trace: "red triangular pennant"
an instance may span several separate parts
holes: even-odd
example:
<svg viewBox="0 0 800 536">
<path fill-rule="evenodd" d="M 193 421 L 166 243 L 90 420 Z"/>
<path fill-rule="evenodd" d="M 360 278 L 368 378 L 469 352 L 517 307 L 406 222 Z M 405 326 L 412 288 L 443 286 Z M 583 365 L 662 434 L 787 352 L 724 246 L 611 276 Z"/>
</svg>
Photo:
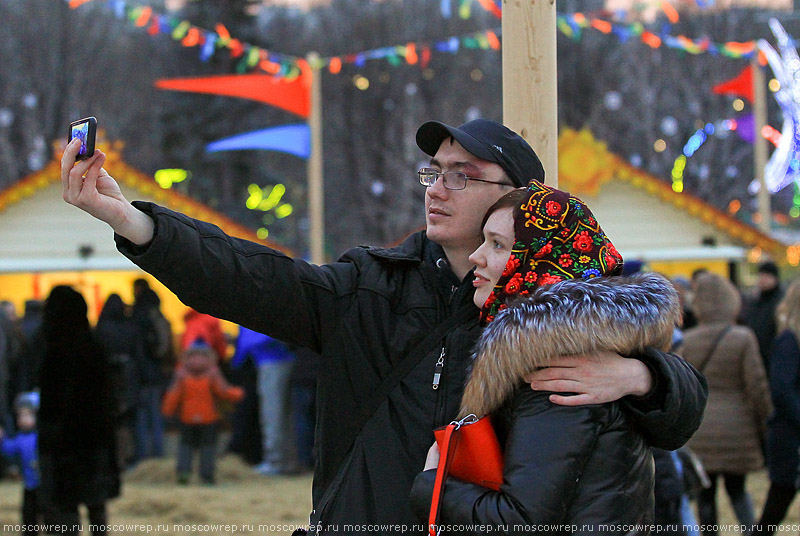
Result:
<svg viewBox="0 0 800 536">
<path fill-rule="evenodd" d="M 310 80 L 304 68 L 302 74 L 289 82 L 285 78 L 264 74 L 225 75 L 196 78 L 182 78 L 157 80 L 156 87 L 163 89 L 189 92 L 221 95 L 248 99 L 266 103 L 283 109 L 305 118 L 309 117 L 310 109 Z"/>
<path fill-rule="evenodd" d="M 739 96 L 747 99 L 751 104 L 754 100 L 753 74 L 751 65 L 748 65 L 734 78 L 713 86 L 712 91 L 716 94 L 723 94 Z"/>
</svg>

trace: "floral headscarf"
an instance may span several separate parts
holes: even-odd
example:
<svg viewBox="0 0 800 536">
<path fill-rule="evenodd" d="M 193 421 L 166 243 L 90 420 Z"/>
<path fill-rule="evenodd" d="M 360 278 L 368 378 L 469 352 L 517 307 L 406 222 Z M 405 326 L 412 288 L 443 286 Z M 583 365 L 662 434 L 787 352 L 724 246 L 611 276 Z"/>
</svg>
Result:
<svg viewBox="0 0 800 536">
<path fill-rule="evenodd" d="M 497 313 L 507 307 L 507 303 L 514 298 L 527 296 L 534 288 L 555 283 L 567 279 L 588 279 L 621 273 L 623 261 L 621 256 L 602 230 L 589 209 L 582 201 L 566 193 L 537 182 L 532 181 L 528 188 L 529 198 L 524 204 L 514 207 L 513 212 L 515 243 L 505 269 L 492 292 L 481 309 L 481 320 L 485 323 L 491 322 Z"/>
</svg>

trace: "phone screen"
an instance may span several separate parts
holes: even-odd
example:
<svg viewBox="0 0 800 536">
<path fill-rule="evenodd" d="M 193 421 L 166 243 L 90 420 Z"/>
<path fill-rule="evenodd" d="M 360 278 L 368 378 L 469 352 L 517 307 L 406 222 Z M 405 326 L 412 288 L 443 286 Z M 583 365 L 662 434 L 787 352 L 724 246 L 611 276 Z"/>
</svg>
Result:
<svg viewBox="0 0 800 536">
<path fill-rule="evenodd" d="M 97 123 L 95 117 L 89 117 L 71 123 L 69 141 L 75 138 L 81 139 L 81 146 L 75 160 L 79 160 L 87 158 L 94 154 L 95 145 L 96 125 Z"/>
</svg>

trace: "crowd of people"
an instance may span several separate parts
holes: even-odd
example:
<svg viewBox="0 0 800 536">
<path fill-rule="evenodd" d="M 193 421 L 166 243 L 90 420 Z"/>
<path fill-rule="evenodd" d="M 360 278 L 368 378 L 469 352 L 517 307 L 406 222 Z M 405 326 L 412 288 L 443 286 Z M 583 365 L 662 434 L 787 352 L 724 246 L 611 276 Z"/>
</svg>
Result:
<svg viewBox="0 0 800 536">
<path fill-rule="evenodd" d="M 106 526 L 105 502 L 120 494 L 121 475 L 148 459 L 165 456 L 165 433 L 173 427 L 177 430 L 176 482 L 187 485 L 191 479 L 194 453 L 199 450 L 199 477 L 202 484 L 215 484 L 215 460 L 222 450 L 238 454 L 260 474 L 287 474 L 310 470 L 313 463 L 313 387 L 316 356 L 304 354 L 302 362 L 287 346 L 259 334 L 241 334 L 236 339 L 224 333 L 219 319 L 189 309 L 184 317 L 185 328 L 179 337 L 160 309 L 160 298 L 142 277 L 133 282 L 134 302 L 127 305 L 116 292 L 107 297 L 95 326 L 90 326 L 86 301 L 77 289 L 64 285 L 55 286 L 44 301 L 26 301 L 24 317 L 18 318 L 12 302 L 3 302 L 0 317 L 0 478 L 18 478 L 23 481 L 22 522 L 28 529 L 39 523 L 70 526 L 78 524 L 78 505 L 85 505 L 91 525 Z M 275 382 L 267 392 L 287 402 L 276 408 L 248 380 L 263 361 L 275 358 L 286 364 L 286 373 L 271 381 L 269 369 L 259 373 L 259 382 Z M 222 424 L 231 432 L 231 442 L 222 445 L 218 439 Z M 251 407 L 240 403 L 247 393 L 256 401 Z M 262 467 L 268 460 L 273 464 L 269 472 Z M 233 357 L 227 348 L 235 342 Z"/>
</svg>

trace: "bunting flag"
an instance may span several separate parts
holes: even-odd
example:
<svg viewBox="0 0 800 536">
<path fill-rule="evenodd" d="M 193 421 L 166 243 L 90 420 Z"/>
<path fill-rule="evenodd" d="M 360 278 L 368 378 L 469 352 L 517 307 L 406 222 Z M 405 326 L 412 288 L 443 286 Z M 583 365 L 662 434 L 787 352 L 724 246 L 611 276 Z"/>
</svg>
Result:
<svg viewBox="0 0 800 536">
<path fill-rule="evenodd" d="M 661 0 L 661 7 L 668 19 L 671 24 L 675 24 L 679 22 L 679 15 L 676 9 L 672 5 L 671 3 L 666 0 Z"/>
<path fill-rule="evenodd" d="M 753 144 L 756 138 L 755 134 L 756 128 L 755 121 L 755 117 L 753 113 L 748 113 L 737 117 L 733 124 L 732 130 L 735 130 L 740 139 L 750 144 Z"/>
<path fill-rule="evenodd" d="M 221 23 L 217 23 L 213 32 L 174 18 L 156 13 L 150 6 L 130 5 L 127 0 L 105 0 L 117 18 L 124 19 L 153 36 L 166 34 L 183 46 L 198 48 L 201 61 L 205 62 L 224 49 L 233 58 L 239 58 L 234 71 L 241 74 L 256 71 L 262 71 L 274 76 L 292 78 L 297 75 L 298 65 L 306 60 L 299 57 L 268 50 L 250 44 L 233 37 Z M 587 16 L 581 13 L 557 15 L 557 29 L 572 40 L 580 40 L 584 29 L 592 29 L 608 35 L 613 34 L 623 43 L 631 39 L 638 39 L 653 48 L 667 47 L 693 54 L 707 53 L 732 58 L 749 58 L 758 53 L 755 41 L 715 43 L 707 38 L 692 39 L 682 35 L 675 36 L 668 33 L 669 25 L 664 25 L 659 33 L 646 31 L 641 23 L 625 25 Z M 451 37 L 435 43 L 415 42 L 320 59 L 311 67 L 326 68 L 333 74 L 339 73 L 343 64 L 352 64 L 360 68 L 369 60 L 383 59 L 392 65 L 417 64 L 423 69 L 427 67 L 431 52 L 457 53 L 463 49 L 500 50 L 499 28 L 462 36 Z M 501 18 L 501 7 L 497 0 L 477 0 L 483 8 Z M 677 13 L 666 0 L 660 4 L 670 20 L 676 20 Z M 458 0 L 461 15 L 469 14 L 469 0 Z M 450 1 L 442 0 L 442 16 L 450 16 Z M 65 0 L 74 9 L 92 0 Z M 760 54 L 761 63 L 765 65 L 765 58 Z"/>
<path fill-rule="evenodd" d="M 503 18 L 502 17 L 502 8 L 500 3 L 493 0 L 478 0 L 478 3 L 487 11 L 499 19 Z"/>
<path fill-rule="evenodd" d="M 263 129 L 221 139 L 208 144 L 206 150 L 210 152 L 237 150 L 269 150 L 287 153 L 306 159 L 310 156 L 311 144 L 309 127 L 305 124 L 294 124 Z"/>
<path fill-rule="evenodd" d="M 731 95 L 746 98 L 751 104 L 754 100 L 753 72 L 751 65 L 747 65 L 737 76 L 727 81 L 715 85 L 712 89 L 713 93 L 723 95 Z"/>
<path fill-rule="evenodd" d="M 305 118 L 309 117 L 310 109 L 310 76 L 305 72 L 293 80 L 257 73 L 237 75 L 224 75 L 194 78 L 161 79 L 156 82 L 155 86 L 161 89 L 228 96 L 242 98 L 261 102 L 278 107 Z"/>
<path fill-rule="evenodd" d="M 737 59 L 744 58 L 750 58 L 757 54 L 763 65 L 765 60 L 759 52 L 755 41 L 716 43 L 707 38 L 692 39 L 683 35 L 671 35 L 666 30 L 669 26 L 665 25 L 661 32 L 657 34 L 646 30 L 641 23 L 623 24 L 614 23 L 598 18 L 589 17 L 581 13 L 575 13 L 566 15 L 558 15 L 557 26 L 559 31 L 568 37 L 576 41 L 580 40 L 584 29 L 592 29 L 608 35 L 613 34 L 623 43 L 635 38 L 640 40 L 652 48 L 665 47 L 682 51 L 695 55 L 707 53 L 713 55 Z"/>
</svg>

